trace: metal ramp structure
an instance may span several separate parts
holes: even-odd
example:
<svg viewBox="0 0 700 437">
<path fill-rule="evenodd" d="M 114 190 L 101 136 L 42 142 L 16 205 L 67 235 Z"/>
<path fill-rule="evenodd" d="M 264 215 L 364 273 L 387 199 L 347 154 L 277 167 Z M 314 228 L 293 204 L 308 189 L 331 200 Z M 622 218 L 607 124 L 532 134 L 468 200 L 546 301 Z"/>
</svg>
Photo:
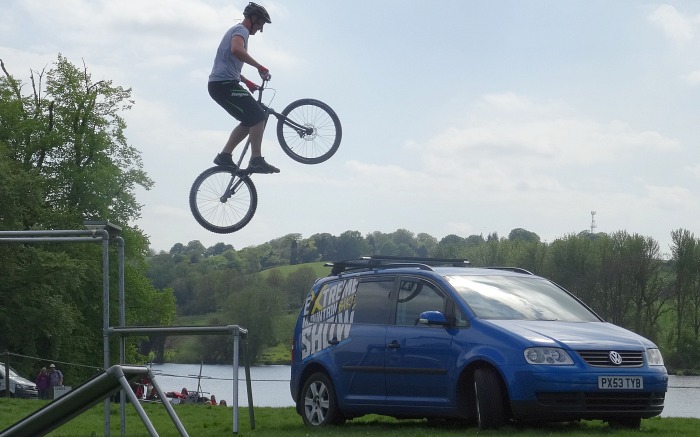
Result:
<svg viewBox="0 0 700 437">
<path fill-rule="evenodd" d="M 144 376 L 148 377 L 161 399 L 166 399 L 165 395 L 155 380 L 151 372 L 147 367 L 137 366 L 114 365 L 64 395 L 0 432 L 0 437 L 11 437 L 44 436 L 94 406 L 122 390 L 136 410 L 148 431 L 150 436 L 154 437 L 158 434 L 130 386 L 129 382 Z M 165 401 L 163 404 L 181 436 L 189 436 L 176 414 L 170 402 Z"/>
<path fill-rule="evenodd" d="M 142 327 L 126 325 L 124 239 L 119 235 L 122 228 L 105 221 L 85 221 L 86 230 L 50 230 L 0 231 L 0 243 L 102 243 L 103 306 L 103 367 L 107 370 L 60 398 L 1 432 L 0 437 L 45 435 L 38 431 L 50 427 L 55 421 L 57 427 L 78 415 L 100 400 L 104 400 L 104 436 L 109 437 L 111 433 L 110 396 L 122 389 L 126 396 L 121 396 L 121 435 L 125 436 L 125 402 L 128 397 L 146 426 L 151 436 L 158 436 L 128 384 L 129 380 L 147 374 L 157 387 L 153 377 L 148 368 L 125 365 L 125 337 L 133 335 L 229 335 L 233 337 L 232 377 L 233 399 L 232 428 L 234 434 L 238 434 L 238 397 L 239 343 L 241 338 L 246 339 L 248 330 L 237 325 L 217 326 L 198 326 Z M 110 240 L 116 242 L 118 247 L 119 267 L 119 327 L 111 326 L 109 304 L 110 300 L 109 251 Z M 243 347 L 250 425 L 251 429 L 255 428 L 252 393 L 247 347 Z M 110 338 L 113 334 L 119 336 L 119 365 L 111 367 Z M 188 436 L 169 402 L 163 402 L 182 436 Z M 162 400 L 166 398 L 159 387 L 157 391 Z"/>
</svg>

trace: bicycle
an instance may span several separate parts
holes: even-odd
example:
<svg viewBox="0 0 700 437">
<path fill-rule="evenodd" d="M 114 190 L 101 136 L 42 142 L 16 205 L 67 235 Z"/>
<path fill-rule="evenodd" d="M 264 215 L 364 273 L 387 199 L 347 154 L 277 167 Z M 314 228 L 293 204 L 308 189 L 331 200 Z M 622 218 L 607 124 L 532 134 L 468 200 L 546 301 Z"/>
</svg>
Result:
<svg viewBox="0 0 700 437">
<path fill-rule="evenodd" d="M 196 178 L 191 188 L 189 197 L 190 209 L 196 221 L 207 230 L 217 233 L 230 233 L 240 230 L 252 220 L 257 208 L 258 194 L 251 178 L 252 172 L 241 168 L 241 164 L 250 146 L 250 138 L 248 138 L 236 164 L 237 168 L 229 166 L 216 166 L 207 169 Z M 342 135 L 342 129 L 338 115 L 326 104 L 316 99 L 306 98 L 293 101 L 280 114 L 262 102 L 262 96 L 268 81 L 263 81 L 258 90 L 257 100 L 266 112 L 266 125 L 270 115 L 277 117 L 277 139 L 283 151 L 295 161 L 305 164 L 316 164 L 326 161 L 335 154 L 339 147 Z"/>
</svg>

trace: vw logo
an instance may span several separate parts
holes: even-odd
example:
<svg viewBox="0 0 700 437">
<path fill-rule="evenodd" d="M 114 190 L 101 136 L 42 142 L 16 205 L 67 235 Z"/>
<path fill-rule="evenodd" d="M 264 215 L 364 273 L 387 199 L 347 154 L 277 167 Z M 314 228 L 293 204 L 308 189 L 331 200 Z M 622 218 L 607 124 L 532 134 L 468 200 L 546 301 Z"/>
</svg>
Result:
<svg viewBox="0 0 700 437">
<path fill-rule="evenodd" d="M 614 364 L 617 365 L 621 365 L 623 360 L 621 356 L 618 352 L 614 351 L 610 351 L 609 356 L 610 361 Z"/>
</svg>

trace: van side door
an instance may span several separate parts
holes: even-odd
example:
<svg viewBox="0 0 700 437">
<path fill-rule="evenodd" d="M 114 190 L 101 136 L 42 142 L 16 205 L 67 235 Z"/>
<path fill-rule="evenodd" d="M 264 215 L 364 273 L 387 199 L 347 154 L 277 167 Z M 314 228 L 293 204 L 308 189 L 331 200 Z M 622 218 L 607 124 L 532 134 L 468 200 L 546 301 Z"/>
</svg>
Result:
<svg viewBox="0 0 700 437">
<path fill-rule="evenodd" d="M 386 331 L 390 316 L 390 295 L 395 283 L 395 275 L 359 279 L 353 307 L 351 327 L 348 340 L 338 345 L 333 351 L 333 363 L 336 367 L 338 380 L 336 394 L 344 405 L 381 404 L 385 403 L 386 391 L 384 368 L 386 345 Z"/>
<path fill-rule="evenodd" d="M 386 372 L 387 378 L 387 404 L 422 407 L 430 406 L 443 407 L 453 401 L 456 381 L 454 371 L 459 353 L 454 344 L 453 338 L 457 331 L 446 324 L 429 324 L 419 320 L 420 314 L 426 311 L 438 311 L 444 315 L 450 308 L 449 301 L 444 291 L 436 284 L 424 278 L 403 276 L 400 279 L 395 301 L 393 324 L 388 327 L 387 336 Z"/>
</svg>

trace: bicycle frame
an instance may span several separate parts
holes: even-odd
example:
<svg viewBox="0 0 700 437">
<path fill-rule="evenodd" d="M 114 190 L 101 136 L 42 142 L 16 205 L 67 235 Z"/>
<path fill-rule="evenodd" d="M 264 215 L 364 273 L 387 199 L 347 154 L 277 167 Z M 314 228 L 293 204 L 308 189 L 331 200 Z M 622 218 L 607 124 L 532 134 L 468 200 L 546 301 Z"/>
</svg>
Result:
<svg viewBox="0 0 700 437">
<path fill-rule="evenodd" d="M 273 109 L 262 102 L 262 94 L 268 81 L 263 80 L 262 84 L 258 89 L 258 94 L 257 101 L 266 112 L 265 121 L 265 129 L 270 115 L 274 115 L 277 119 L 281 120 L 297 132 L 300 138 L 304 138 L 305 136 L 312 135 L 314 131 L 313 127 L 305 126 L 300 124 L 277 112 Z M 237 173 L 240 173 L 245 176 L 250 176 L 250 172 L 241 169 L 241 166 L 243 159 L 249 148 L 251 143 L 250 136 L 246 141 L 241 154 L 237 163 L 238 170 Z M 231 183 L 228 188 L 230 192 L 231 190 L 234 178 L 233 177 Z"/>
</svg>

